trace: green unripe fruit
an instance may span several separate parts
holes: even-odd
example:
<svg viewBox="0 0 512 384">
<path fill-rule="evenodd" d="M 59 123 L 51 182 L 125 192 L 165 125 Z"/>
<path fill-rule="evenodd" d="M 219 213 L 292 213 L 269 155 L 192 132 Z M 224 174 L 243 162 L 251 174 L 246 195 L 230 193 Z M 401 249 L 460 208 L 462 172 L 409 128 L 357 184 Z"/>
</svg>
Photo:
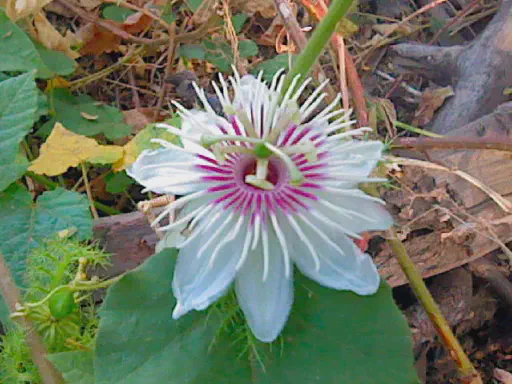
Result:
<svg viewBox="0 0 512 384">
<path fill-rule="evenodd" d="M 69 288 L 65 288 L 53 294 L 49 301 L 49 305 L 50 311 L 53 317 L 58 320 L 64 318 L 72 313 L 76 306 L 74 299 L 73 291 Z"/>
</svg>

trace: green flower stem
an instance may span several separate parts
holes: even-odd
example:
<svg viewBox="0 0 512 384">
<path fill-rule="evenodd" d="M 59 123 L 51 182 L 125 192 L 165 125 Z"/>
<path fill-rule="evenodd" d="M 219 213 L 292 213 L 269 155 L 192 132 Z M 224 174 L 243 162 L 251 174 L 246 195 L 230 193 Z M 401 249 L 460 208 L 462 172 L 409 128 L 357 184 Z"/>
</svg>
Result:
<svg viewBox="0 0 512 384">
<path fill-rule="evenodd" d="M 413 262 L 410 258 L 404 245 L 398 238 L 395 230 L 392 228 L 387 231 L 388 238 L 388 242 L 394 253 L 415 294 L 421 303 L 442 340 L 449 351 L 451 356 L 456 362 L 463 383 L 481 384 L 482 380 L 455 336 L 437 304 L 428 289 L 420 273 Z"/>
<path fill-rule="evenodd" d="M 440 337 L 457 365 L 462 382 L 470 384 L 483 384 L 483 383 L 477 371 L 472 364 L 450 327 L 446 319 L 428 289 L 421 274 L 409 256 L 407 251 L 403 243 L 398 237 L 393 227 L 386 231 L 387 241 L 394 253 L 400 266 L 416 296 L 425 310 Z M 367 193 L 375 197 L 379 197 L 379 193 L 374 185 L 365 185 L 362 189 Z M 383 173 L 381 168 L 378 172 L 379 176 Z"/>
<path fill-rule="evenodd" d="M 29 171 L 25 174 L 28 176 L 40 184 L 41 184 L 52 190 L 60 187 L 59 183 L 53 181 L 45 176 L 39 175 Z M 96 201 L 94 201 L 94 205 L 96 208 L 109 215 L 117 215 L 123 213 L 116 209 Z"/>
<path fill-rule="evenodd" d="M 281 95 L 285 94 L 294 78 L 300 74 L 299 84 L 304 80 L 312 67 L 330 39 L 335 30 L 337 24 L 343 17 L 352 4 L 352 0 L 333 0 L 326 16 L 323 18 L 315 29 L 305 48 L 297 58 L 294 65 L 291 70 L 286 76 L 282 90 Z"/>
</svg>

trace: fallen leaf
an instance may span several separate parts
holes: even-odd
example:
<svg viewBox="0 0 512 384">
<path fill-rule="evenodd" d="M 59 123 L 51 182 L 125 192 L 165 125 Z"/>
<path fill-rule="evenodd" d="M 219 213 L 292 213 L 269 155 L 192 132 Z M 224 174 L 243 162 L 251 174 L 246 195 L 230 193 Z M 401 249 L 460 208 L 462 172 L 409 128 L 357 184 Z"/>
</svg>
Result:
<svg viewBox="0 0 512 384">
<path fill-rule="evenodd" d="M 45 13 L 41 11 L 35 16 L 33 21 L 35 29 L 31 30 L 34 38 L 47 48 L 53 50 L 61 51 L 71 58 L 74 59 L 78 58 L 80 54 L 72 49 L 72 45 L 76 45 L 77 40 L 70 30 L 64 37 L 59 33 L 47 19 Z"/>
<path fill-rule="evenodd" d="M 119 160 L 123 155 L 123 148 L 118 146 L 110 145 L 100 145 L 93 139 L 76 134 L 68 130 L 60 123 L 56 123 L 50 135 L 45 143 L 41 146 L 40 155 L 32 164 L 29 168 L 29 170 L 38 174 L 45 174 L 49 176 L 55 176 L 66 172 L 68 168 L 77 166 L 82 162 L 88 162 L 98 164 L 110 164 Z"/>
<path fill-rule="evenodd" d="M 413 30 L 413 29 L 409 24 L 405 23 L 393 23 L 389 24 L 375 24 L 372 28 L 377 32 L 384 36 L 388 36 L 396 32 L 400 34 L 406 35 L 410 34 Z"/>
<path fill-rule="evenodd" d="M 454 95 L 454 89 L 450 86 L 445 87 L 429 87 L 423 92 L 418 108 L 415 113 L 413 118 L 412 125 L 421 127 L 429 123 L 432 119 L 436 110 L 440 108 L 443 104 L 446 98 L 450 97 Z"/>
<path fill-rule="evenodd" d="M 154 108 L 137 108 L 121 112 L 123 113 L 125 123 L 133 127 L 133 133 L 137 133 L 144 129 L 146 126 L 154 122 L 153 120 L 153 116 L 155 112 Z"/>
<path fill-rule="evenodd" d="M 231 6 L 238 9 L 242 12 L 250 16 L 256 13 L 260 13 L 262 17 L 267 19 L 275 17 L 277 13 L 277 9 L 273 0 L 235 0 L 230 2 Z"/>
<path fill-rule="evenodd" d="M 132 34 L 136 34 L 142 32 L 148 28 L 152 24 L 153 19 L 147 15 L 141 12 L 136 12 L 136 13 L 127 17 L 123 24 L 122 23 L 122 28 L 127 32 Z"/>
<path fill-rule="evenodd" d="M 499 368 L 495 368 L 493 374 L 494 378 L 504 384 L 512 384 L 512 374 L 509 372 L 505 370 Z"/>
<path fill-rule="evenodd" d="M 393 103 L 388 99 L 380 98 L 376 98 L 375 103 L 377 106 L 377 112 L 382 120 L 383 120 L 385 125 L 388 132 L 391 137 L 395 137 L 397 134 L 395 124 L 395 122 L 397 119 L 396 111 Z"/>
<path fill-rule="evenodd" d="M 98 119 L 98 115 L 91 115 L 85 112 L 81 112 L 80 115 L 84 118 L 88 120 L 92 120 L 93 121 Z"/>
<path fill-rule="evenodd" d="M 5 11 L 9 18 L 14 21 L 24 18 L 32 14 L 38 13 L 43 7 L 53 0 L 7 0 L 5 7 Z"/>
<path fill-rule="evenodd" d="M 84 44 L 80 50 L 80 54 L 85 55 L 91 54 L 96 56 L 105 53 L 115 52 L 119 51 L 119 46 L 121 42 L 121 38 L 113 33 L 95 24 L 84 26 L 78 33 Z M 115 23 L 109 20 L 105 20 L 106 23 Z"/>
</svg>

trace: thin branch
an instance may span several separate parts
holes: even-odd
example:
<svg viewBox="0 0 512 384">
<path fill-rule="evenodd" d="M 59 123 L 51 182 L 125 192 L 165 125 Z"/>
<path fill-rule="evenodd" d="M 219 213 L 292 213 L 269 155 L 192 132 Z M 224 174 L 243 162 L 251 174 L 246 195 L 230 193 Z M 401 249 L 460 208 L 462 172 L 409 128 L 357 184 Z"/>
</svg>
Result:
<svg viewBox="0 0 512 384">
<path fill-rule="evenodd" d="M 482 380 L 463 349 L 450 327 L 437 304 L 426 286 L 420 273 L 410 258 L 404 245 L 398 238 L 393 228 L 386 232 L 388 238 L 388 242 L 392 249 L 417 298 L 421 303 L 434 326 L 438 334 L 449 351 L 451 356 L 457 364 L 460 376 L 463 383 L 474 384 L 483 384 Z"/>
<path fill-rule="evenodd" d="M 401 138 L 396 141 L 396 145 L 403 148 L 409 148 L 418 150 L 437 149 L 450 149 L 454 150 L 461 149 L 469 150 L 473 149 L 488 150 L 496 150 L 508 152 L 512 152 L 512 140 L 502 139 L 478 138 L 455 136 L 450 137 L 436 138 Z"/>
<path fill-rule="evenodd" d="M 172 71 L 175 52 L 177 47 L 177 43 L 175 38 L 176 34 L 176 25 L 173 21 L 168 31 L 170 37 L 168 50 L 167 51 L 167 60 L 164 79 L 169 77 Z M 161 86 L 157 103 L 152 120 L 157 121 L 158 117 L 166 95 L 168 90 L 168 84 L 164 81 Z"/>
<path fill-rule="evenodd" d="M 482 182 L 464 171 L 453 169 L 431 162 L 421 160 L 396 157 L 387 157 L 387 159 L 397 164 L 403 165 L 416 166 L 445 172 L 449 172 L 454 174 L 467 181 L 485 193 L 503 210 L 508 213 L 512 212 L 512 202 L 511 202 Z"/>
<path fill-rule="evenodd" d="M 306 47 L 308 43 L 308 39 L 302 30 L 293 13 L 289 5 L 288 0 L 275 0 L 276 7 L 278 10 L 282 20 L 288 33 L 300 52 L 302 52 Z M 321 66 L 318 64 L 314 66 L 314 72 L 316 80 L 320 81 L 327 78 Z M 328 103 L 335 99 L 337 93 L 330 83 L 325 87 Z"/>
<path fill-rule="evenodd" d="M 339 33 L 335 33 L 331 40 L 334 47 L 338 49 L 340 70 L 344 67 L 345 73 L 340 73 L 340 77 L 346 76 L 348 86 L 350 90 L 359 126 L 368 126 L 368 116 L 364 94 L 364 89 L 353 59 L 346 46 L 343 41 L 343 37 Z M 326 4 L 323 0 L 317 0 L 313 1 L 307 0 L 302 0 L 303 4 L 308 10 L 317 20 L 321 20 L 327 14 L 328 8 Z M 342 86 L 342 90 L 344 94 L 343 105 L 345 109 L 347 102 L 345 98 L 349 95 L 345 95 L 346 91 Z M 341 57 L 343 57 L 343 64 Z"/>
<path fill-rule="evenodd" d="M 22 326 L 26 333 L 26 341 L 31 353 L 33 361 L 38 368 L 41 378 L 44 384 L 58 384 L 63 383 L 63 379 L 61 375 L 50 362 L 46 359 L 47 351 L 38 334 L 29 320 L 24 317 L 17 317 L 16 321 Z M 21 294 L 12 277 L 3 255 L 0 251 L 0 289 L 7 303 L 11 313 L 16 312 L 17 308 L 22 305 Z"/>
<path fill-rule="evenodd" d="M 82 18 L 99 26 L 111 32 L 126 41 L 147 46 L 154 46 L 168 44 L 169 42 L 170 36 L 166 36 L 158 39 L 152 39 L 137 37 L 121 29 L 115 25 L 107 21 L 102 19 L 97 15 L 93 15 L 68 1 L 64 0 L 55 0 L 55 2 Z M 197 29 L 195 31 L 183 33 L 175 36 L 175 42 L 183 43 L 196 41 L 207 34 L 213 25 L 217 25 L 220 20 L 219 16 L 215 15 L 210 18 L 210 20 L 203 24 Z"/>
<path fill-rule="evenodd" d="M 94 219 L 98 219 L 99 217 L 98 213 L 95 206 L 91 188 L 89 182 L 87 174 L 87 168 L 83 161 L 80 164 L 82 172 L 85 188 L 89 202 L 91 211 L 94 218 Z"/>
</svg>

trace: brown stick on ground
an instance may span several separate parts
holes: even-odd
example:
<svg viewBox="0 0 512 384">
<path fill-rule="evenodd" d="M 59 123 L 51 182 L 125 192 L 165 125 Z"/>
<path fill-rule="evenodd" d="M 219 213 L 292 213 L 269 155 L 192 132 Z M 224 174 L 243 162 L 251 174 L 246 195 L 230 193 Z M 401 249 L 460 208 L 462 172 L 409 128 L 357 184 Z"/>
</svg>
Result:
<svg viewBox="0 0 512 384">
<path fill-rule="evenodd" d="M 512 83 L 512 17 L 512 0 L 503 0 L 501 7 L 497 13 L 481 35 L 466 47 L 457 46 L 451 47 L 436 47 L 418 44 L 399 44 L 391 48 L 393 52 L 408 61 L 410 66 L 426 71 L 427 76 L 437 74 L 434 79 L 440 83 L 455 82 L 454 89 L 455 95 L 446 102 L 434 118 L 431 130 L 437 133 L 444 134 L 467 124 L 491 112 L 499 105 L 507 101 L 509 97 L 503 93 Z M 397 64 L 407 67 L 408 63 L 401 63 Z"/>
<path fill-rule="evenodd" d="M 58 384 L 63 382 L 62 376 L 46 358 L 47 351 L 40 338 L 29 320 L 24 317 L 16 317 L 18 323 L 22 326 L 26 333 L 26 341 L 28 345 L 34 362 L 38 368 L 42 380 L 44 384 Z M 17 306 L 22 304 L 20 291 L 13 280 L 2 253 L 0 251 L 0 288 L 11 312 L 16 312 Z"/>
</svg>

